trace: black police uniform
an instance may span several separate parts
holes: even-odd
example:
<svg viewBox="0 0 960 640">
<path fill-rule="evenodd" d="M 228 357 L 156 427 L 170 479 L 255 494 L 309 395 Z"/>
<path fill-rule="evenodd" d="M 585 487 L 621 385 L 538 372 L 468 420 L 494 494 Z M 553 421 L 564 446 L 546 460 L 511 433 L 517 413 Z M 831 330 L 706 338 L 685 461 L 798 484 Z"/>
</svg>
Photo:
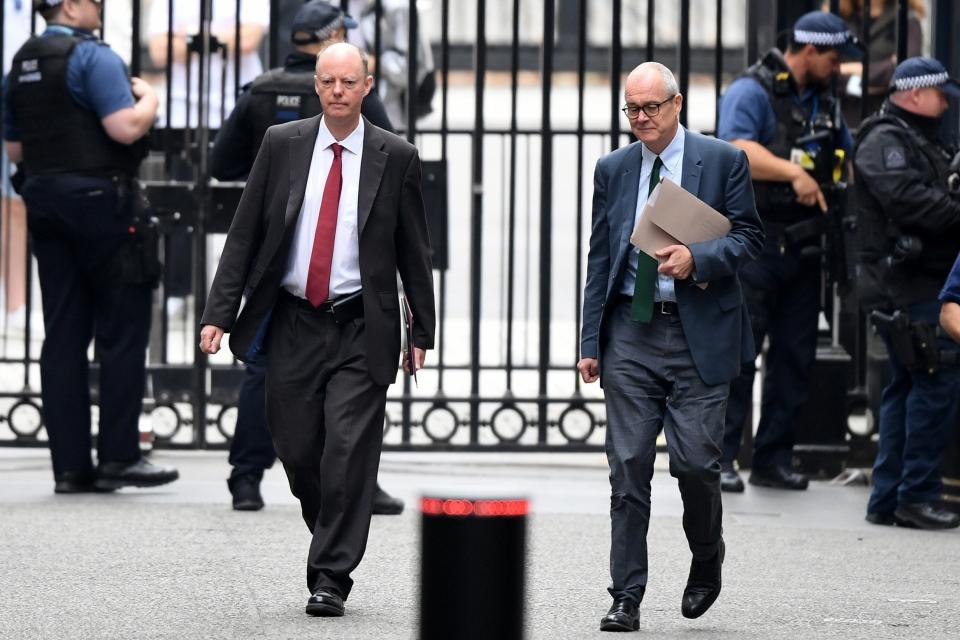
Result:
<svg viewBox="0 0 960 640">
<path fill-rule="evenodd" d="M 880 113 L 864 121 L 858 133 L 854 159 L 859 257 L 857 291 L 865 308 L 891 314 L 895 311 L 908 314 L 911 322 L 923 323 L 931 337 L 938 323 L 939 307 L 938 294 L 960 249 L 960 197 L 948 184 L 951 152 L 937 141 L 940 119 L 915 115 L 887 101 Z M 891 327 L 880 327 L 880 333 L 890 353 L 891 380 L 883 392 L 880 410 L 878 452 L 873 471 L 873 487 L 868 507 L 868 520 L 884 524 L 904 506 L 938 503 L 942 489 L 938 467 L 960 398 L 960 369 L 946 364 L 931 372 L 928 362 L 913 367 L 899 351 Z M 957 346 L 941 337 L 937 349 L 947 351 Z M 929 526 L 926 517 L 919 525 Z M 908 333 L 907 341 L 917 341 Z"/>
<path fill-rule="evenodd" d="M 767 335 L 771 341 L 766 356 L 760 421 L 756 437 L 753 464 L 755 470 L 790 467 L 794 439 L 793 422 L 807 396 L 807 378 L 815 358 L 821 283 L 820 256 L 820 234 L 792 232 L 823 213 L 818 207 L 799 204 L 790 183 L 755 181 L 754 187 L 758 210 L 765 228 L 765 249 L 756 261 L 745 265 L 740 275 L 751 319 L 755 342 L 759 347 Z M 804 145 L 804 150 L 813 150 L 833 163 L 833 149 L 841 145 L 841 122 L 835 121 L 836 99 L 824 88 L 811 101 L 817 107 L 806 108 L 799 100 L 795 81 L 781 53 L 774 48 L 758 62 L 745 71 L 744 75 L 755 80 L 765 89 L 776 116 L 776 135 L 765 147 L 775 156 L 789 160 L 800 146 L 798 139 L 824 131 L 830 134 L 828 144 Z M 749 361 L 731 385 L 725 424 L 723 462 L 731 464 L 739 450 L 742 431 L 751 405 L 755 365 Z"/>
<path fill-rule="evenodd" d="M 139 460 L 139 426 L 145 382 L 145 353 L 150 329 L 151 281 L 156 277 L 160 266 L 138 251 L 132 231 L 137 227 L 130 183 L 146 150 L 145 144 L 122 145 L 108 137 L 97 114 L 74 101 L 67 84 L 67 64 L 78 43 L 91 38 L 61 33 L 30 38 L 14 56 L 8 87 L 23 149 L 21 194 L 26 204 L 33 251 L 37 259 L 46 334 L 40 360 L 44 420 L 49 439 L 55 477 L 80 484 L 92 482 L 90 396 L 87 350 L 92 337 L 96 337 L 96 350 L 100 365 L 100 411 L 97 444 L 101 468 L 108 463 L 125 463 Z"/>
<path fill-rule="evenodd" d="M 321 112 L 321 105 L 314 87 L 315 55 L 295 51 L 287 57 L 284 67 L 265 72 L 247 86 L 217 136 L 210 157 L 211 176 L 221 180 L 243 179 L 251 168 L 267 128 L 273 125 L 314 116 Z M 233 467 L 228 484 L 233 492 L 237 483 L 252 477 L 259 483 L 264 470 L 271 467 L 276 458 L 272 440 L 266 423 L 264 382 L 266 366 L 264 354 L 255 362 L 250 362 L 239 393 L 237 422 L 228 460 Z M 375 90 L 371 90 L 361 103 L 361 113 L 373 124 L 388 131 L 394 132 L 380 98 Z"/>
</svg>

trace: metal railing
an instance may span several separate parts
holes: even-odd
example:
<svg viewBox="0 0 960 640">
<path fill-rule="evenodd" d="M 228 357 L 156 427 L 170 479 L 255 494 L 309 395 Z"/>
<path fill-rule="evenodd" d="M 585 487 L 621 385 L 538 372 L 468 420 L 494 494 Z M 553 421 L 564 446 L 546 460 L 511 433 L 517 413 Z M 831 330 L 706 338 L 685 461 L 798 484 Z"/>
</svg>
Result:
<svg viewBox="0 0 960 640">
<path fill-rule="evenodd" d="M 405 377 L 390 390 L 384 438 L 387 449 L 592 450 L 602 446 L 605 418 L 600 390 L 582 385 L 574 368 L 579 348 L 579 322 L 590 214 L 592 165 L 599 156 L 626 143 L 629 135 L 620 111 L 623 74 L 645 59 L 660 59 L 674 70 L 686 100 L 682 121 L 706 130 L 713 128 L 721 89 L 775 37 L 786 17 L 821 4 L 755 0 L 714 0 L 713 46 L 691 46 L 691 0 L 680 0 L 675 43 L 657 43 L 656 29 L 664 4 L 649 0 L 609 0 L 609 43 L 589 40 L 590 0 L 543 0 L 539 38 L 522 40 L 521 17 L 526 0 L 506 0 L 511 18 L 509 42 L 488 43 L 487 14 L 493 0 L 433 0 L 440 33 L 428 33 L 438 86 L 433 114 L 420 121 L 411 108 L 397 127 L 421 148 L 437 262 L 438 343 L 417 388 Z M 168 320 L 166 292 L 158 294 L 157 330 L 150 350 L 146 407 L 157 444 L 166 447 L 223 447 L 231 435 L 241 368 L 234 363 L 209 360 L 193 348 L 199 341 L 197 324 L 208 284 L 208 235 L 225 232 L 239 188 L 210 181 L 206 157 L 212 134 L 206 115 L 211 108 L 205 88 L 226 77 L 210 78 L 207 65 L 212 56 L 233 57 L 233 87 L 242 85 L 239 48 L 228 52 L 211 36 L 211 0 L 196 2 L 199 28 L 189 50 L 200 61 L 197 127 L 171 129 L 173 41 L 168 37 L 165 82 L 167 124 L 156 131 L 151 186 L 157 202 L 165 207 L 167 226 L 191 238 L 193 311 L 182 322 Z M 37 371 L 37 330 L 29 320 L 38 298 L 27 286 L 27 318 L 22 333 L 0 332 L 0 445 L 33 446 L 44 443 Z M 407 95 L 417 90 L 418 43 L 423 26 L 417 0 L 409 0 Z M 286 36 L 281 30 L 283 1 L 270 1 L 267 41 L 260 47 L 270 66 L 277 66 Z M 140 40 L 146 0 L 133 0 L 131 71 L 150 72 Z M 646 18 L 643 46 L 621 42 L 625 10 Z M 450 42 L 451 15 L 470 10 L 473 16 L 473 42 Z M 373 2 L 375 57 L 389 45 L 381 27 L 387 1 Z M 958 68 L 955 43 L 938 34 L 937 53 L 952 69 Z M 743 46 L 724 48 L 724 31 L 733 20 L 743 22 Z M 955 25 L 960 17 L 947 0 L 938 0 L 936 10 Z M 234 35 L 239 42 L 241 9 L 249 0 L 234 0 Z M 691 91 L 712 107 L 689 113 Z M 175 338 L 186 345 L 178 359 L 170 351 Z M 864 33 L 868 33 L 870 0 L 865 0 Z M 869 447 L 869 436 L 851 439 L 858 446 Z M 25 278 L 32 280 L 32 262 L 26 259 Z M 114 1 L 103 1 L 107 16 Z"/>
</svg>

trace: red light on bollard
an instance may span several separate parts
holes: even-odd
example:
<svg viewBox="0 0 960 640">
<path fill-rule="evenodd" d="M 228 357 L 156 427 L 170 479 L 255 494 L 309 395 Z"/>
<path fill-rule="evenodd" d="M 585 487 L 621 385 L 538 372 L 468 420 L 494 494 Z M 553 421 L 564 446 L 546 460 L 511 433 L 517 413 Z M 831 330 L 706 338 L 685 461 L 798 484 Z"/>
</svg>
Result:
<svg viewBox="0 0 960 640">
<path fill-rule="evenodd" d="M 420 640 L 521 640 L 523 636 L 525 537 L 529 505 L 527 499 L 477 499 L 424 497 L 421 501 L 422 520 Z"/>
</svg>

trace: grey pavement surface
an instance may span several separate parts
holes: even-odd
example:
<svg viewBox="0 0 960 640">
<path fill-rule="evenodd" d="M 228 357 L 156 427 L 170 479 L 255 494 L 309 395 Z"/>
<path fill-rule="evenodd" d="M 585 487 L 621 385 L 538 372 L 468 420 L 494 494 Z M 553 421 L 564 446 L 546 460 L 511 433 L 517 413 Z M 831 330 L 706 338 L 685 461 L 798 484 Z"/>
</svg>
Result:
<svg viewBox="0 0 960 640">
<path fill-rule="evenodd" d="M 54 496 L 46 450 L 0 448 L 0 638 L 271 638 L 406 639 L 418 637 L 419 515 L 408 506 L 422 493 L 516 495 L 532 498 L 527 559 L 527 639 L 576 639 L 601 637 L 597 623 L 607 607 L 608 488 L 603 454 L 386 454 L 381 468 L 382 485 L 409 503 L 402 517 L 375 517 L 365 559 L 354 575 L 356 584 L 343 619 L 318 619 L 305 616 L 304 563 L 309 537 L 277 466 L 264 479 L 265 511 L 254 513 L 231 512 L 224 478 L 228 469 L 224 452 L 156 452 L 155 461 L 180 467 L 181 481 L 153 490 L 124 490 L 113 495 Z M 960 636 L 960 532 L 926 532 L 871 526 L 862 520 L 867 488 L 815 482 L 806 493 L 789 494 L 749 487 L 744 495 L 724 496 L 726 552 L 723 595 L 703 618 L 689 622 L 680 616 L 679 605 L 689 561 L 681 526 L 680 495 L 661 458 L 654 478 L 650 584 L 641 611 L 641 636 L 663 638 L 955 638 Z M 464 579 L 468 581 L 470 564 L 466 558 Z"/>
</svg>

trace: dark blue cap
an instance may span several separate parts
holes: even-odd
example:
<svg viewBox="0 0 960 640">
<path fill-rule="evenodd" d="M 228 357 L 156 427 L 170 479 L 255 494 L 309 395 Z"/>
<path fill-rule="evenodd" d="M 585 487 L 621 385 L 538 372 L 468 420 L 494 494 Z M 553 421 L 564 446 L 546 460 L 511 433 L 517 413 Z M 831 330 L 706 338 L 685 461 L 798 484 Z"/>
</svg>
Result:
<svg viewBox="0 0 960 640">
<path fill-rule="evenodd" d="M 934 58 L 923 56 L 909 58 L 898 64 L 891 80 L 891 91 L 901 91 L 919 88 L 935 87 L 955 97 L 960 97 L 960 83 L 950 77 L 944 65 Z"/>
<path fill-rule="evenodd" d="M 820 11 L 813 11 L 803 15 L 793 24 L 793 40 L 800 44 L 809 44 L 834 48 L 844 57 L 862 57 L 864 53 L 857 40 L 850 32 L 846 23 L 836 14 Z"/>
<path fill-rule="evenodd" d="M 294 18 L 291 29 L 291 36 L 294 44 L 306 44 L 325 41 L 339 28 L 353 29 L 359 24 L 352 18 L 341 11 L 341 9 L 323 0 L 311 0 L 300 8 Z M 296 37 L 295 33 L 302 33 L 309 34 L 309 37 Z"/>
</svg>

